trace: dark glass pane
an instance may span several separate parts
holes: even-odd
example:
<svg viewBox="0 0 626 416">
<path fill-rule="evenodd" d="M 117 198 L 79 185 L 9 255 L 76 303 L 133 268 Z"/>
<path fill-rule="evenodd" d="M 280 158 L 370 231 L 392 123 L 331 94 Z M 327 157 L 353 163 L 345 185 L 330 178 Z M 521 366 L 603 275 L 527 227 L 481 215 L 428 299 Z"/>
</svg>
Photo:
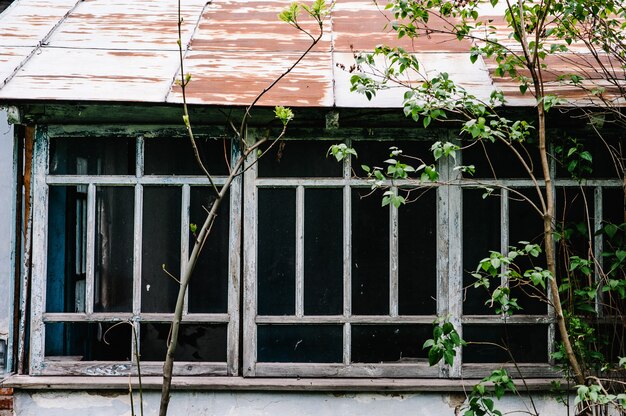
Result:
<svg viewBox="0 0 626 416">
<path fill-rule="evenodd" d="M 381 207 L 381 196 L 377 193 L 369 195 L 369 189 L 352 189 L 352 310 L 355 315 L 386 315 L 389 311 L 389 207 Z"/>
<path fill-rule="evenodd" d="M 509 245 L 521 248 L 520 241 L 526 241 L 543 246 L 543 220 L 535 210 L 528 203 L 512 191 L 509 191 Z M 547 304 L 541 300 L 528 295 L 538 294 L 529 287 L 523 288 L 513 285 L 511 288 L 511 297 L 518 299 L 518 304 L 523 308 L 521 312 L 525 314 L 543 314 L 547 313 Z M 546 268 L 545 257 L 543 253 L 537 258 L 529 257 L 517 257 L 514 264 L 523 272 L 537 266 Z M 516 189 L 540 207 L 535 189 Z"/>
<path fill-rule="evenodd" d="M 304 238 L 304 312 L 308 315 L 342 314 L 343 300 L 343 215 L 342 189 L 307 189 L 305 193 Z"/>
<path fill-rule="evenodd" d="M 419 193 L 412 192 L 404 196 L 409 200 L 413 201 L 400 207 L 398 211 L 399 237 L 399 315 L 415 315 L 434 314 L 436 310 L 436 243 L 437 239 L 436 226 L 436 193 L 434 189 Z"/>
<path fill-rule="evenodd" d="M 517 178 L 528 179 L 529 175 L 518 157 L 513 150 L 506 145 L 499 141 L 494 143 L 485 140 L 478 142 L 473 142 L 473 145 L 463 150 L 463 165 L 474 165 L 475 171 L 473 177 L 477 178 L 495 178 L 499 179 L 506 178 Z M 536 176 L 541 174 L 541 168 L 539 152 L 536 144 L 525 142 L 527 143 L 515 143 L 513 147 L 523 158 L 526 163 Z M 464 176 L 471 177 L 471 175 L 467 174 Z"/>
<path fill-rule="evenodd" d="M 227 312 L 229 242 L 230 199 L 228 193 L 220 205 L 215 221 L 201 253 L 191 278 L 188 293 L 188 309 L 190 313 L 223 313 Z M 205 220 L 215 198 L 212 190 L 208 187 L 192 187 L 190 198 L 190 223 L 197 225 L 198 233 Z M 195 243 L 195 237 L 190 231 L 189 242 L 189 254 L 191 252 Z"/>
<path fill-rule="evenodd" d="M 507 351 L 499 347 L 479 343 L 494 343 L 508 348 L 515 361 L 519 363 L 548 363 L 548 350 L 547 325 L 463 325 L 463 339 L 471 343 L 463 348 L 463 362 L 468 363 L 503 363 L 512 361 Z M 476 341 L 480 344 L 470 344 Z"/>
<path fill-rule="evenodd" d="M 258 251 L 257 256 L 258 278 L 258 315 L 285 315 L 294 314 L 295 306 L 295 189 L 258 189 Z"/>
<path fill-rule="evenodd" d="M 432 325 L 352 325 L 352 361 L 359 363 L 404 362 L 427 362 L 428 350 L 422 348 L 425 341 L 432 337 Z"/>
<path fill-rule="evenodd" d="M 94 296 L 94 312 L 119 312 L 132 310 L 133 279 L 134 215 L 134 187 L 98 187 L 96 194 L 96 226 Z"/>
<path fill-rule="evenodd" d="M 343 168 L 342 163 L 337 162 L 334 157 L 327 157 L 327 152 L 332 143 L 323 141 L 282 141 L 273 145 L 259 160 L 258 173 L 260 177 L 323 177 L 342 176 Z M 267 146 L 263 150 L 267 150 Z"/>
<path fill-rule="evenodd" d="M 620 134 L 614 135 L 603 132 L 602 138 L 596 136 L 585 138 L 575 137 L 576 142 L 572 142 L 572 137 L 568 136 L 557 141 L 555 148 L 561 147 L 562 151 L 555 154 L 557 166 L 556 174 L 558 178 L 613 178 L 620 179 L 622 175 L 619 165 L 620 153 L 615 149 L 623 149 L 624 137 Z M 587 151 L 592 157 L 591 163 L 579 157 L 580 153 Z M 567 155 L 570 149 L 578 147 L 578 151 L 573 155 L 568 157 Z M 609 147 L 613 150 L 613 155 L 609 148 Z M 623 164 L 623 152 L 621 156 Z M 574 132 L 574 137 L 577 133 L 578 132 Z"/>
<path fill-rule="evenodd" d="M 490 298 L 490 294 L 484 289 L 471 287 L 476 280 L 470 273 L 475 273 L 480 260 L 490 255 L 489 251 L 501 251 L 501 227 L 500 206 L 501 200 L 499 196 L 494 195 L 483 198 L 484 190 L 480 189 L 463 189 L 463 265 L 464 273 L 463 284 L 465 288 L 463 310 L 463 314 L 492 314 L 494 310 L 485 306 L 485 301 Z"/>
<path fill-rule="evenodd" d="M 135 175 L 135 138 L 51 138 L 50 143 L 50 163 L 49 170 L 51 174 L 84 175 Z"/>
<path fill-rule="evenodd" d="M 181 324 L 179 331 L 179 336 L 175 353 L 175 361 L 192 362 L 202 361 L 207 362 L 226 362 L 227 324 Z M 170 323 L 143 323 L 141 327 L 141 346 L 140 351 L 141 359 L 145 361 L 164 361 L 167 349 L 167 341 L 170 331 Z"/>
<path fill-rule="evenodd" d="M 146 139 L 144 143 L 145 157 L 144 174 L 149 175 L 205 175 L 196 160 L 191 143 L 188 138 L 160 138 L 156 139 Z M 226 160 L 230 161 L 230 142 L 219 139 L 196 139 L 199 155 L 204 165 L 211 175 L 228 175 L 228 167 Z"/>
<path fill-rule="evenodd" d="M 590 237 L 593 239 L 593 233 L 590 234 L 589 225 L 593 226 L 594 204 L 593 189 L 587 189 L 581 190 L 579 187 L 558 187 L 556 190 L 556 214 L 557 230 L 562 231 L 564 239 L 560 242 L 566 244 L 570 254 L 586 257 L 589 250 L 588 244 Z"/>
<path fill-rule="evenodd" d="M 257 354 L 259 362 L 287 362 L 318 363 L 337 363 L 342 362 L 343 338 L 342 326 L 338 325 L 259 325 L 257 329 L 258 337 L 258 350 Z"/>
<path fill-rule="evenodd" d="M 403 155 L 421 159 L 426 163 L 432 163 L 433 157 L 430 147 L 432 146 L 432 142 L 399 140 L 385 141 L 359 140 L 353 142 L 353 148 L 358 152 L 358 158 L 352 160 L 353 169 L 357 176 L 363 176 L 365 173 L 360 166 L 366 165 L 371 168 L 375 166 L 381 167 L 385 166 L 384 161 L 390 158 L 390 147 L 394 146 L 401 150 Z M 408 164 L 417 167 L 422 163 L 414 159 L 400 157 Z"/>
<path fill-rule="evenodd" d="M 132 329 L 130 324 L 100 323 L 45 323 L 45 357 L 58 356 L 66 357 L 65 360 L 88 361 L 130 361 L 133 357 L 131 350 L 131 339 Z"/>
<path fill-rule="evenodd" d="M 603 252 L 611 254 L 603 257 L 603 264 L 605 272 L 611 270 L 614 264 L 618 263 L 619 261 L 615 254 L 618 250 L 622 250 L 626 243 L 626 208 L 624 196 L 624 191 L 620 188 L 603 188 L 603 225 L 604 229 L 603 246 Z M 626 312 L 626 300 L 621 299 L 618 293 L 608 292 L 604 292 L 603 299 L 605 314 L 623 316 Z M 617 279 L 626 277 L 626 265 L 622 262 L 620 267 L 618 267 L 611 273 L 610 278 Z"/>
<path fill-rule="evenodd" d="M 163 270 L 163 265 L 167 271 L 178 279 L 180 274 L 180 245 L 181 189 L 177 187 L 144 187 L 143 196 L 142 276 L 142 312 L 174 312 L 179 284 Z"/>
<path fill-rule="evenodd" d="M 85 291 L 87 240 L 87 186 L 83 185 L 75 187 L 49 187 L 48 227 L 46 312 L 85 312 Z"/>
</svg>

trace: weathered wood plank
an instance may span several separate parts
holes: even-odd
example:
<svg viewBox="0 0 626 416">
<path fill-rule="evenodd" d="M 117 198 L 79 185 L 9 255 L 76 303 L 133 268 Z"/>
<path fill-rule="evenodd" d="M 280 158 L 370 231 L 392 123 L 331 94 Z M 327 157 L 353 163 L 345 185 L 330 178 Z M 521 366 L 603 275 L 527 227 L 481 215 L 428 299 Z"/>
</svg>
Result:
<svg viewBox="0 0 626 416">
<path fill-rule="evenodd" d="M 462 392 L 470 390 L 480 379 L 453 380 L 449 379 L 405 378 L 400 379 L 384 378 L 306 378 L 302 379 L 290 378 L 264 378 L 183 376 L 173 378 L 172 385 L 173 390 L 232 391 L 298 391 L 393 392 Z M 99 377 L 73 376 L 12 376 L 5 381 L 4 386 L 17 389 L 32 390 L 44 389 L 67 390 L 128 390 L 128 377 L 103 376 Z M 525 380 L 529 390 L 543 392 L 549 390 L 553 381 L 561 381 L 562 386 L 567 384 L 564 380 L 549 378 L 530 378 Z M 162 377 L 142 376 L 142 385 L 145 390 L 161 390 Z M 134 390 L 138 389 L 138 379 L 134 377 L 130 379 Z M 519 380 L 514 380 L 519 389 L 524 389 Z"/>
<path fill-rule="evenodd" d="M 302 317 L 304 314 L 304 233 L 304 220 L 305 194 L 303 185 L 299 185 L 296 189 L 296 226 L 295 235 L 296 237 L 295 246 L 295 313 L 297 317 Z"/>
<path fill-rule="evenodd" d="M 355 364 L 348 365 L 340 364 L 284 363 L 257 363 L 256 368 L 256 375 L 262 377 L 375 377 L 412 378 L 416 377 L 431 378 L 438 377 L 438 368 L 429 366 L 425 358 L 422 363 L 389 363 Z"/>
<path fill-rule="evenodd" d="M 348 316 L 342 315 L 323 315 L 319 316 L 305 316 L 301 317 L 293 316 L 256 316 L 256 324 L 342 324 L 346 323 L 355 324 L 390 324 L 394 323 L 403 324 L 431 324 L 437 317 L 433 315 L 411 316 L 399 316 L 395 317 L 383 315 L 352 315 Z"/>
<path fill-rule="evenodd" d="M 24 258 L 24 270 L 23 281 L 27 280 L 30 267 L 28 248 L 32 240 L 32 265 L 31 296 L 30 347 L 30 374 L 41 374 L 43 367 L 43 359 L 45 348 L 45 328 L 42 317 L 45 309 L 46 299 L 47 251 L 48 199 L 48 188 L 45 182 L 48 166 L 48 140 L 45 128 L 37 127 L 33 155 L 32 173 L 33 177 L 32 195 L 32 231 L 26 235 L 25 243 L 26 251 Z M 27 290 L 22 287 L 22 305 L 26 305 Z M 25 333 L 27 328 L 20 323 L 20 332 Z M 23 308 L 22 313 L 27 313 Z M 27 199 L 31 197 L 26 195 Z"/>
</svg>

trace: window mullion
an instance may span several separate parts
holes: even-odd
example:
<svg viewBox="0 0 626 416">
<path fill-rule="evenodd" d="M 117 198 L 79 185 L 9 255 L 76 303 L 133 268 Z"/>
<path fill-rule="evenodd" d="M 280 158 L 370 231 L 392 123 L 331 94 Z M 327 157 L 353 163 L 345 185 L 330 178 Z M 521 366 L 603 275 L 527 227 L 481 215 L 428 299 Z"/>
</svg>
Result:
<svg viewBox="0 0 626 416">
<path fill-rule="evenodd" d="M 189 184 L 185 184 L 182 186 L 181 199 L 181 219 L 180 223 L 181 227 L 180 232 L 180 270 L 179 279 L 181 279 L 186 269 L 189 257 L 189 239 L 190 221 L 189 217 L 190 203 L 190 188 Z M 188 297 L 189 287 L 187 287 L 184 297 L 183 311 L 183 315 L 188 315 Z"/>
<path fill-rule="evenodd" d="M 399 282 L 398 284 L 399 263 L 398 255 L 399 251 L 398 230 L 398 208 L 393 204 L 389 204 L 390 208 L 390 234 L 389 238 L 390 242 L 389 253 L 390 258 L 389 271 L 389 298 L 390 317 L 398 317 Z M 391 190 L 396 196 L 398 192 L 398 188 L 394 186 Z"/>
<path fill-rule="evenodd" d="M 296 187 L 296 229 L 295 233 L 296 237 L 296 246 L 295 250 L 296 254 L 295 263 L 296 270 L 295 271 L 295 312 L 297 317 L 302 317 L 304 314 L 304 197 L 305 199 L 304 187 L 301 185 Z"/>
<path fill-rule="evenodd" d="M 596 286 L 600 281 L 600 277 L 603 267 L 603 260 L 602 253 L 604 249 L 603 244 L 603 236 L 601 232 L 602 228 L 603 214 L 603 191 L 602 187 L 596 187 L 594 190 L 594 253 L 594 273 Z M 597 316 L 599 317 L 603 316 L 603 292 L 600 290 L 596 290 L 595 308 Z"/>
<path fill-rule="evenodd" d="M 445 173 L 445 179 L 451 183 L 447 191 L 447 225 L 448 263 L 447 276 L 439 276 L 448 280 L 448 293 L 442 293 L 448 300 L 448 313 L 449 319 L 462 338 L 463 330 L 461 323 L 463 298 L 463 262 L 462 243 L 463 239 L 462 230 L 462 187 L 452 184 L 462 178 L 460 170 L 454 170 L 455 162 L 451 157 L 441 158 L 441 171 Z M 448 371 L 447 377 L 457 378 L 461 377 L 462 369 L 462 349 L 457 347 L 457 354 L 453 364 Z M 462 154 L 457 151 L 456 162 L 462 165 Z M 458 139 L 450 134 L 449 140 L 455 143 L 460 144 Z"/>
<path fill-rule="evenodd" d="M 141 291 L 142 257 L 142 236 L 143 214 L 143 186 L 138 183 L 135 186 L 134 226 L 134 232 L 133 275 L 133 303 L 132 308 L 134 316 L 139 316 L 141 309 Z M 136 138 L 136 153 L 135 157 L 136 161 L 135 176 L 139 179 L 144 175 L 144 140 L 142 136 Z"/>
<path fill-rule="evenodd" d="M 509 191 L 505 188 L 501 188 L 500 195 L 500 220 L 501 224 L 500 243 L 500 250 L 503 255 L 508 255 L 509 239 Z M 504 274 L 508 269 L 508 265 L 503 264 L 501 268 L 502 273 L 500 285 L 508 287 L 508 280 Z M 502 313 L 502 318 L 504 319 L 508 316 L 504 310 Z"/>
<path fill-rule="evenodd" d="M 343 178 L 344 182 L 343 193 L 343 313 L 344 317 L 349 318 L 352 314 L 352 302 L 351 304 L 352 288 L 351 274 L 352 268 L 352 254 L 351 241 L 352 231 L 351 208 L 351 188 L 349 184 L 351 176 L 351 156 L 344 158 L 343 169 Z M 348 366 L 351 362 L 351 324 L 347 321 L 343 326 L 343 363 Z M 346 146 L 351 147 L 351 139 L 346 139 Z"/>
<path fill-rule="evenodd" d="M 46 300 L 47 252 L 48 230 L 48 207 L 49 189 L 46 183 L 46 177 L 48 170 L 48 138 L 44 127 L 38 126 L 36 132 L 33 153 L 33 168 L 32 173 L 33 177 L 32 198 L 32 221 L 28 218 L 24 218 L 24 224 L 32 224 L 32 231 L 27 234 L 24 247 L 31 243 L 31 235 L 39 237 L 32 240 L 31 318 L 30 325 L 30 353 L 29 366 L 31 375 L 43 374 L 44 366 L 45 336 L 45 327 L 43 321 Z M 25 256 L 23 260 L 24 273 L 22 277 L 24 283 L 29 259 Z M 22 356 L 25 347 L 24 342 L 19 342 L 18 361 Z M 26 329 L 20 322 L 20 331 Z M 25 195 L 25 199 L 31 198 L 31 195 Z M 22 296 L 26 296 L 24 290 Z M 23 297 L 22 303 L 26 302 Z"/>
<path fill-rule="evenodd" d="M 256 182 L 257 174 L 257 162 L 256 153 L 252 152 L 246 161 L 243 181 L 244 185 L 244 227 L 247 237 L 243 242 L 244 260 L 243 264 L 244 292 L 243 318 L 244 322 L 243 329 L 243 376 L 254 376 L 256 372 L 257 348 L 257 330 L 256 326 L 257 304 L 257 254 L 258 232 L 257 227 L 258 207 L 257 186 Z M 249 134 L 248 139 L 254 138 Z M 253 139 L 249 144 L 254 143 Z"/>
<path fill-rule="evenodd" d="M 227 374 L 232 376 L 239 375 L 239 367 L 240 347 L 239 343 L 240 325 L 241 257 L 241 244 L 242 236 L 241 232 L 242 185 L 242 178 L 240 174 L 233 181 L 229 190 L 230 200 L 229 246 L 228 281 L 228 315 L 229 313 L 227 340 Z M 241 152 L 237 144 L 232 143 L 231 166 L 235 165 L 237 160 L 241 157 Z"/>
<path fill-rule="evenodd" d="M 96 186 L 92 183 L 88 185 L 87 198 L 87 210 L 86 251 L 86 264 L 85 295 L 85 311 L 88 315 L 93 313 L 94 293 L 94 279 L 95 247 L 96 210 Z"/>
</svg>

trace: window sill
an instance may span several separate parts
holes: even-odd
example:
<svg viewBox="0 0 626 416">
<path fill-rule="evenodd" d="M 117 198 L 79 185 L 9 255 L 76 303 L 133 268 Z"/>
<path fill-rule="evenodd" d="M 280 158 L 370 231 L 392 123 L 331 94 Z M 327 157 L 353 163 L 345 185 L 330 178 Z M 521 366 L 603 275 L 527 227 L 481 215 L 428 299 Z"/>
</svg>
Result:
<svg viewBox="0 0 626 416">
<path fill-rule="evenodd" d="M 396 392 L 454 392 L 471 390 L 472 386 L 479 382 L 479 379 L 456 380 L 452 379 L 380 379 L 352 378 L 348 379 L 314 378 L 255 378 L 233 377 L 198 377 L 182 376 L 173 378 L 172 389 L 176 390 L 243 391 L 312 391 L 325 392 L 329 391 Z M 129 377 L 93 376 L 41 376 L 13 375 L 4 380 L 3 387 L 31 390 L 45 389 L 66 390 L 128 390 Z M 518 388 L 534 391 L 545 391 L 551 389 L 552 378 L 526 379 L 526 388 L 519 380 Z M 144 390 L 161 390 L 162 377 L 149 376 L 141 378 Z M 132 376 L 133 390 L 138 389 L 138 379 Z"/>
</svg>

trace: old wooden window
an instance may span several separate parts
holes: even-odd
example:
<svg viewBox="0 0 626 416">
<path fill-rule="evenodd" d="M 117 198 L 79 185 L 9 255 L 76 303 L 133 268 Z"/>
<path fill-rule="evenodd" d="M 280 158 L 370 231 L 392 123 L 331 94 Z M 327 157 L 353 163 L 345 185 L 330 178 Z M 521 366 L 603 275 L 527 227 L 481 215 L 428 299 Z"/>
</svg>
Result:
<svg viewBox="0 0 626 416">
<path fill-rule="evenodd" d="M 342 140 L 357 149 L 360 156 L 338 163 L 326 156 L 329 140 L 287 140 L 270 148 L 260 161 L 252 154 L 244 174 L 235 181 L 188 291 L 175 371 L 179 374 L 275 377 L 481 377 L 496 365 L 511 366 L 510 357 L 487 347 L 470 346 L 460 352 L 454 366 L 429 367 L 422 345 L 432 334 L 432 324 L 438 315 L 448 317 L 466 339 L 509 343 L 522 371 L 528 376 L 550 376 L 550 353 L 554 348 L 555 331 L 552 309 L 518 292 L 525 309 L 511 317 L 496 315 L 484 305 L 485 297 L 470 288 L 472 271 L 489 250 L 506 251 L 519 240 L 540 240 L 541 224 L 527 206 L 519 202 L 517 192 L 531 196 L 533 184 L 502 155 L 487 161 L 473 147 L 456 157 L 470 159 L 480 173 L 471 182 L 443 158 L 439 163 L 440 181 L 419 186 L 399 180 L 389 185 L 413 202 L 403 207 L 381 206 L 381 194 L 371 194 L 370 182 L 356 177 L 361 165 L 380 165 L 392 145 L 427 159 L 432 140 L 454 140 L 447 131 L 437 131 L 434 137 L 417 140 L 351 137 Z M 159 374 L 178 284 L 162 270 L 178 276 L 194 239 L 189 224 L 202 222 L 211 197 L 206 178 L 196 169 L 184 139 L 131 137 L 83 138 L 57 137 L 40 128 L 36 143 L 33 291 L 31 341 L 31 374 L 125 374 L 132 371 L 132 352 L 139 348 L 146 374 Z M 601 172 L 581 184 L 557 174 L 557 206 L 574 206 L 577 197 L 591 200 L 593 230 L 599 230 L 606 219 L 618 222 L 611 201 L 622 198 L 620 180 L 607 179 Z M 201 146 L 219 186 L 225 180 L 224 141 L 210 139 Z M 506 186 L 487 199 L 474 180 L 487 187 Z M 602 237 L 596 237 L 593 250 L 602 253 Z M 503 176 L 494 179 L 489 166 L 494 166 Z M 583 214 L 575 208 L 572 219 Z"/>
<path fill-rule="evenodd" d="M 34 251 L 31 368 L 31 374 L 124 374 L 131 370 L 134 351 L 140 351 L 145 374 L 160 374 L 172 315 L 178 289 L 175 279 L 180 275 L 194 238 L 189 225 L 202 222 L 212 197 L 207 180 L 191 161 L 192 154 L 182 139 L 130 137 L 80 138 L 49 136 L 40 128 L 36 143 L 34 227 L 35 232 Z M 213 237 L 202 254 L 187 294 L 175 372 L 179 374 L 236 374 L 238 362 L 239 244 L 238 211 L 229 208 L 240 204 L 238 180 L 228 201 L 223 204 L 213 231 Z M 201 153 L 214 172 L 218 187 L 227 175 L 223 140 L 208 139 L 199 141 Z"/>
</svg>

